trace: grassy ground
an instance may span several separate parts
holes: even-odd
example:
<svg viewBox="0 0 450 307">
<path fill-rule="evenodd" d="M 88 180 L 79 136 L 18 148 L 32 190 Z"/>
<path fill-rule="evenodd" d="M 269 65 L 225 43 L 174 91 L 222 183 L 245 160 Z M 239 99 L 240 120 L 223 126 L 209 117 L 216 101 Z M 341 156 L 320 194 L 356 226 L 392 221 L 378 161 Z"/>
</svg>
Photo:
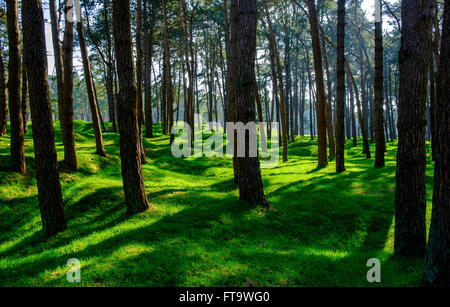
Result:
<svg viewBox="0 0 450 307">
<path fill-rule="evenodd" d="M 264 211 L 238 200 L 238 191 L 232 181 L 231 159 L 201 158 L 176 159 L 172 157 L 167 137 L 157 133 L 155 139 L 144 139 L 149 163 L 143 166 L 146 190 L 154 210 L 130 218 L 126 217 L 121 178 L 118 134 L 104 133 L 105 147 L 111 158 L 107 159 L 94 155 L 95 147 L 91 124 L 77 121 L 75 125 L 79 171 L 74 173 L 60 172 L 69 230 L 48 240 L 43 237 L 38 206 L 31 127 L 26 137 L 26 158 L 28 174 L 24 177 L 9 171 L 9 137 L 0 138 L 0 286 L 74 286 L 66 280 L 68 258 L 79 258 L 82 264 L 81 277 L 84 286 L 368 286 L 366 261 L 370 258 L 380 258 L 382 286 L 419 286 L 422 273 L 423 260 L 408 260 L 393 256 L 393 237 L 396 144 L 388 142 L 387 167 L 374 170 L 373 160 L 366 160 L 361 154 L 361 147 L 352 148 L 349 141 L 346 146 L 346 172 L 336 175 L 333 161 L 326 169 L 316 170 L 317 145 L 307 137 L 299 138 L 289 146 L 289 162 L 272 169 L 263 170 L 263 180 L 268 201 L 278 210 Z M 428 153 L 427 185 L 429 222 L 432 190 L 432 166 Z M 63 160 L 63 149 L 59 127 L 56 128 L 58 159 Z"/>
</svg>

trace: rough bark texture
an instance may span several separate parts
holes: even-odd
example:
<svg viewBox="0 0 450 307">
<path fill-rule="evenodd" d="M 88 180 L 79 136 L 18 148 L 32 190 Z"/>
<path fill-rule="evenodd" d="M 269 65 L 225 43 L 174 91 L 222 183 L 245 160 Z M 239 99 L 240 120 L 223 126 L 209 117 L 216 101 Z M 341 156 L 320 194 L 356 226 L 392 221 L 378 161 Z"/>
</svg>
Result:
<svg viewBox="0 0 450 307">
<path fill-rule="evenodd" d="M 173 107 L 174 99 L 172 79 L 171 73 L 170 52 L 169 46 L 168 27 L 167 16 L 166 1 L 164 0 L 163 1 L 164 29 L 164 47 L 165 59 L 166 59 L 164 68 L 166 71 L 165 76 L 166 92 L 167 124 L 168 132 L 170 135 L 170 143 L 174 142 L 174 134 L 172 133 L 173 121 Z"/>
<path fill-rule="evenodd" d="M 80 20 L 77 24 L 77 30 L 79 43 L 82 56 L 84 75 L 88 97 L 92 120 L 96 144 L 96 154 L 106 157 L 107 155 L 105 151 L 103 143 L 102 132 L 100 126 L 99 112 L 98 111 L 97 104 L 94 93 L 94 89 L 91 70 L 90 63 L 88 55 L 88 51 L 85 42 L 83 30 L 83 26 Z"/>
<path fill-rule="evenodd" d="M 138 122 L 139 140 L 140 146 L 141 160 L 142 164 L 147 163 L 145 155 L 145 151 L 143 146 L 142 133 L 142 127 L 144 119 L 143 108 L 142 86 L 143 82 L 143 63 L 142 40 L 142 0 L 137 0 L 136 19 L 136 58 L 137 92 L 137 110 Z"/>
<path fill-rule="evenodd" d="M 21 103 L 22 113 L 24 134 L 28 133 L 27 124 L 27 114 L 28 86 L 25 65 L 24 66 L 22 62 L 22 84 Z"/>
<path fill-rule="evenodd" d="M 338 13 L 337 36 L 337 86 L 336 109 L 336 171 L 339 172 L 345 171 L 345 155 L 344 151 L 345 143 L 344 120 L 345 114 L 345 56 L 344 52 L 345 32 L 345 0 L 338 0 Z M 351 110 L 353 113 L 353 105 Z"/>
<path fill-rule="evenodd" d="M 139 138 L 139 133 L 137 123 L 137 92 L 133 60 L 132 39 L 130 25 L 130 9 L 129 0 L 113 1 L 113 19 L 114 37 L 120 90 L 118 99 L 119 117 L 120 147 L 122 174 L 126 205 L 127 205 L 127 214 L 133 214 L 145 211 L 150 207 L 145 190 L 144 182 L 142 174 Z"/>
<path fill-rule="evenodd" d="M 238 40 L 239 66 L 236 83 L 237 101 L 236 99 L 237 115 L 237 120 L 245 124 L 255 121 L 254 73 L 256 52 L 257 0 L 241 0 L 239 4 L 239 29 Z M 250 133 L 256 134 L 256 130 L 246 133 L 245 157 L 239 157 L 239 181 L 239 191 L 240 199 L 252 203 L 260 205 L 264 207 L 270 207 L 265 197 L 264 194 L 259 161 L 258 157 L 250 157 L 249 141 L 248 141 Z"/>
<path fill-rule="evenodd" d="M 9 111 L 8 105 L 7 90 L 7 86 L 6 81 L 7 83 L 5 67 L 3 56 L 0 51 L 0 137 L 2 137 L 6 135 L 8 116 L 8 109 Z M 0 50 L 2 50 L 2 45 L 0 40 Z"/>
<path fill-rule="evenodd" d="M 274 56 L 276 62 L 276 66 L 278 74 L 279 87 L 280 103 L 282 127 L 282 135 L 283 143 L 282 141 L 283 151 L 283 162 L 288 162 L 288 129 L 286 115 L 285 95 L 283 86 L 283 82 L 281 64 L 277 45 L 272 27 L 272 23 L 270 18 L 266 0 L 263 0 L 263 3 L 265 11 L 268 27 L 270 34 Z M 325 148 L 326 146 L 326 138 L 325 140 Z M 325 149 L 325 156 L 326 154 L 326 147 Z"/>
<path fill-rule="evenodd" d="M 40 0 L 22 2 L 22 15 L 24 38 L 24 60 L 26 67 L 29 85 L 31 114 L 36 167 L 36 173 L 39 204 L 44 232 L 50 236 L 63 231 L 67 228 L 57 165 L 57 158 L 54 140 L 50 94 L 48 82 L 47 61 L 44 23 L 42 7 Z"/>
<path fill-rule="evenodd" d="M 328 165 L 327 152 L 326 125 L 326 111 L 325 90 L 323 77 L 322 54 L 320 45 L 319 28 L 316 8 L 313 0 L 307 1 L 308 11 L 308 15 L 310 27 L 312 44 L 316 86 L 317 102 L 317 115 L 318 149 L 318 167 L 324 167 Z"/>
<path fill-rule="evenodd" d="M 157 11 L 153 0 L 152 3 L 150 16 L 150 20 L 147 22 L 148 18 L 145 18 L 145 25 L 144 50 L 145 48 L 144 80 L 145 102 L 144 101 L 145 119 L 145 125 L 146 137 L 153 138 L 153 123 L 152 100 L 152 90 L 151 86 L 152 80 L 151 75 L 152 69 L 153 47 L 153 43 L 154 27 L 156 20 L 156 13 Z M 146 17 L 147 13 L 144 9 L 144 14 Z"/>
<path fill-rule="evenodd" d="M 436 124 L 436 132 L 439 133 L 439 142 L 436 149 L 436 158 L 434 180 L 433 207 L 428 246 L 425 262 L 424 278 L 427 285 L 450 287 L 450 141 L 449 137 L 450 133 L 450 27 L 450 3 L 446 0 L 444 9 L 442 39 L 438 85 L 438 92 Z"/>
<path fill-rule="evenodd" d="M 395 254 L 412 257 L 421 257 L 425 254 L 426 228 L 425 218 L 426 208 L 426 199 L 425 176 L 426 161 L 425 148 L 427 74 L 429 61 L 431 19 L 430 8 L 430 0 L 411 0 L 402 2 L 402 35 L 399 56 L 400 83 L 398 109 L 398 129 L 399 137 L 397 159 L 395 206 Z"/>
<path fill-rule="evenodd" d="M 382 27 L 381 16 L 380 20 L 375 22 L 375 72 L 374 87 L 375 99 L 374 103 L 375 129 L 375 145 L 376 149 L 375 156 L 375 167 L 384 167 L 385 163 L 384 155 L 385 151 L 385 147 L 383 117 L 383 48 Z M 375 5 L 381 6 L 380 0 L 375 0 Z"/>
<path fill-rule="evenodd" d="M 185 66 L 188 74 L 187 97 L 187 101 L 185 113 L 185 120 L 189 125 L 191 129 L 191 135 L 189 139 L 192 142 L 194 138 L 194 89 L 194 79 L 192 65 L 190 58 L 191 57 L 193 63 L 193 54 L 192 43 L 190 46 L 188 42 L 187 18 L 186 13 L 185 4 L 183 0 L 178 1 L 179 8 L 179 12 L 181 28 L 183 33 L 183 37 L 185 62 Z"/>
<path fill-rule="evenodd" d="M 239 22 L 239 11 L 238 0 L 231 0 L 230 7 L 230 31 L 229 46 L 230 50 L 229 69 L 229 88 L 230 118 L 232 122 L 237 122 L 237 110 L 236 101 L 237 97 L 236 88 L 236 80 L 238 68 L 239 53 L 237 48 L 238 44 Z M 234 147 L 233 162 L 234 182 L 238 185 L 239 177 L 239 168 L 237 154 L 237 146 L 235 142 Z M 234 139 L 236 139 L 236 134 L 235 132 Z"/>
<path fill-rule="evenodd" d="M 21 94 L 20 90 L 21 86 L 21 54 L 20 33 L 18 17 L 18 7 L 17 0 L 7 0 L 7 19 L 8 29 L 9 51 L 8 76 L 8 98 L 10 114 L 11 136 L 11 148 L 10 146 L 11 164 L 12 170 L 23 175 L 26 173 L 26 169 L 24 151 L 24 141 L 23 118 L 21 100 Z"/>
<path fill-rule="evenodd" d="M 63 73 L 63 90 L 64 98 L 61 113 L 64 115 L 61 117 L 62 135 L 64 146 L 64 157 L 65 167 L 72 171 L 77 171 L 76 146 L 75 147 L 74 125 L 73 96 L 73 22 L 69 21 L 68 14 L 71 12 L 76 10 L 71 10 L 72 6 L 71 1 L 66 0 L 65 11 L 65 23 L 63 49 L 63 66 L 64 64 Z"/>
<path fill-rule="evenodd" d="M 330 160 L 334 159 L 336 150 L 335 147 L 332 110 L 331 101 L 332 103 L 332 91 L 331 80 L 329 71 L 329 67 L 327 51 L 325 45 L 325 40 L 323 36 L 321 38 L 321 43 L 323 59 L 323 63 L 325 67 L 325 71 L 327 79 L 327 89 L 326 110 L 325 114 L 326 116 L 326 121 L 327 131 L 329 146 L 329 158 Z"/>
<path fill-rule="evenodd" d="M 64 89 L 63 82 L 63 61 L 62 57 L 61 46 L 59 36 L 59 21 L 57 15 L 56 0 L 49 0 L 50 10 L 50 17 L 51 23 L 52 39 L 55 67 L 57 83 L 58 105 L 58 111 L 60 123 L 61 130 L 65 129 L 64 128 L 63 120 L 64 112 L 62 111 L 63 107 L 64 98 L 63 89 Z"/>
</svg>

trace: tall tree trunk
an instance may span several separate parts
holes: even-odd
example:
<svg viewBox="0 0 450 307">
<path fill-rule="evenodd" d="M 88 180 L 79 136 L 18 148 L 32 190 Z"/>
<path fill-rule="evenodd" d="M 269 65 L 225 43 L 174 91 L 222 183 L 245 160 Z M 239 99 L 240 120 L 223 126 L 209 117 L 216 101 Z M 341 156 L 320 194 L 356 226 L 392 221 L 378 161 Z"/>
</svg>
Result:
<svg viewBox="0 0 450 307">
<path fill-rule="evenodd" d="M 73 98 L 73 16 L 68 15 L 73 13 L 72 3 L 70 0 L 66 0 L 65 11 L 65 23 L 63 49 L 63 66 L 64 64 L 63 73 L 64 73 L 63 80 L 63 88 L 64 98 L 61 112 L 64 116 L 60 116 L 62 129 L 62 135 L 64 146 L 64 158 L 65 166 L 71 171 L 77 171 L 77 163 L 74 130 L 74 121 Z"/>
<path fill-rule="evenodd" d="M 383 119 L 383 48 L 382 27 L 381 6 L 381 0 L 375 0 L 375 75 L 374 84 L 375 100 L 374 104 L 375 126 L 376 151 L 375 156 L 375 167 L 384 167 L 385 163 L 384 155 L 385 151 L 385 147 Z"/>
<path fill-rule="evenodd" d="M 22 83 L 21 104 L 22 110 L 23 126 L 24 134 L 27 134 L 28 131 L 27 126 L 27 111 L 28 89 L 28 85 L 25 65 L 22 64 Z"/>
<path fill-rule="evenodd" d="M 24 43 L 24 60 L 28 77 L 30 97 L 30 103 L 36 167 L 36 175 L 38 192 L 39 206 L 41 214 L 43 230 L 46 235 L 51 236 L 63 231 L 67 229 L 57 163 L 57 156 L 54 141 L 54 132 L 52 122 L 52 117 L 50 92 L 48 80 L 46 46 L 45 37 L 45 29 L 41 1 L 37 0 L 33 1 L 23 1 L 22 6 L 23 37 Z"/>
<path fill-rule="evenodd" d="M 443 24 L 437 93 L 436 133 L 439 133 L 439 142 L 436 149 L 436 158 L 434 178 L 433 206 L 428 245 L 425 261 L 424 279 L 426 284 L 436 286 L 450 287 L 450 208 L 449 204 L 450 194 L 450 142 L 449 138 L 450 132 L 450 32 L 450 3 L 445 0 L 443 18 Z"/>
<path fill-rule="evenodd" d="M 116 75 L 114 66 L 113 51 L 110 29 L 110 24 L 108 18 L 108 13 L 107 9 L 109 6 L 109 0 L 104 0 L 104 5 L 105 33 L 107 45 L 108 60 L 107 65 L 107 77 L 106 81 L 107 87 L 107 93 L 111 93 L 108 96 L 108 101 L 110 121 L 112 124 L 113 132 L 117 131 L 116 121 L 117 107 L 116 109 L 117 103 L 117 98 L 114 91 L 115 75 Z"/>
<path fill-rule="evenodd" d="M 237 120 L 245 124 L 249 122 L 255 121 L 254 73 L 256 52 L 257 5 L 257 0 L 240 0 L 239 7 L 239 19 L 238 49 L 239 67 L 236 80 L 237 104 Z M 256 137 L 256 126 L 254 131 L 246 132 L 245 153 L 245 157 L 238 157 L 239 173 L 239 191 L 240 199 L 252 203 L 268 208 L 269 204 L 265 198 L 264 194 L 259 161 L 258 157 L 250 157 L 250 145 L 249 139 L 254 132 Z"/>
<path fill-rule="evenodd" d="M 64 91 L 63 74 L 63 59 L 61 49 L 61 45 L 59 37 L 59 31 L 60 33 L 59 24 L 59 20 L 57 15 L 56 0 L 49 0 L 50 10 L 50 15 L 52 36 L 52 40 L 55 66 L 57 83 L 58 105 L 58 110 L 61 132 L 64 128 L 64 122 L 63 118 L 64 114 L 63 110 L 64 96 L 63 89 Z M 61 135 L 64 135 L 63 131 Z"/>
<path fill-rule="evenodd" d="M 425 137 L 426 120 L 425 119 L 427 80 L 431 42 L 430 38 L 431 16 L 428 12 L 430 8 L 430 0 L 411 0 L 402 2 L 401 11 L 402 20 L 401 47 L 399 53 L 400 83 L 398 110 L 398 128 L 399 138 L 397 160 L 395 207 L 395 242 L 394 246 L 395 254 L 410 257 L 421 257 L 425 254 L 426 228 L 426 203 L 425 170 L 426 166 Z"/>
<path fill-rule="evenodd" d="M 163 3 L 164 25 L 164 50 L 166 61 L 165 65 L 166 75 L 165 84 L 166 82 L 166 99 L 168 128 L 168 132 L 170 135 L 170 145 L 174 140 L 174 134 L 172 133 L 173 121 L 173 106 L 174 100 L 172 79 L 171 74 L 170 51 L 169 47 L 168 28 L 167 15 L 166 0 L 163 0 L 162 3 Z"/>
<path fill-rule="evenodd" d="M 345 110 L 345 59 L 345 0 L 338 0 L 338 13 L 337 36 L 337 85 L 336 108 L 336 172 L 341 172 L 345 171 L 345 154 L 344 150 L 345 146 L 345 134 L 344 130 Z M 353 113 L 353 106 L 352 111 Z"/>
<path fill-rule="evenodd" d="M 92 120 L 96 144 L 96 154 L 101 155 L 99 156 L 107 157 L 107 155 L 104 148 L 99 116 L 96 99 L 95 100 L 94 88 L 88 52 L 85 41 L 82 22 L 80 15 L 80 20 L 78 20 L 77 25 L 77 30 L 83 64 L 85 83 L 86 81 L 86 87 Z"/>
<path fill-rule="evenodd" d="M 129 0 L 113 1 L 113 20 L 114 36 L 118 73 L 120 88 L 118 104 L 119 112 L 120 151 L 121 157 L 122 174 L 126 205 L 127 205 L 127 214 L 133 214 L 145 211 L 150 207 L 145 191 L 144 180 L 142 175 L 139 134 L 137 123 L 137 91 L 133 59 L 132 38 L 130 24 L 130 5 Z"/>
<path fill-rule="evenodd" d="M 353 147 L 357 147 L 357 138 L 356 121 L 355 117 L 354 104 L 353 87 L 349 84 L 350 98 L 350 103 L 351 121 L 352 131 Z M 350 80 L 348 80 L 348 84 L 349 82 L 350 84 Z"/>
<path fill-rule="evenodd" d="M 137 85 L 137 99 L 138 103 L 137 108 L 138 123 L 139 139 L 140 146 L 141 160 L 142 164 L 148 163 L 145 156 L 145 151 L 143 145 L 142 135 L 143 115 L 143 104 L 142 91 L 143 67 L 142 36 L 142 0 L 137 0 L 136 19 L 136 63 Z"/>
<path fill-rule="evenodd" d="M 332 99 L 332 92 L 331 80 L 329 71 L 329 67 L 327 51 L 325 45 L 325 40 L 322 34 L 321 39 L 321 43 L 323 59 L 323 63 L 325 67 L 325 71 L 327 79 L 327 88 L 328 94 L 327 92 L 326 107 L 326 123 L 328 136 L 329 146 L 329 158 L 330 160 L 334 159 L 335 155 L 335 150 L 336 152 L 335 146 L 333 126 L 332 109 L 331 103 Z"/>
<path fill-rule="evenodd" d="M 231 0 L 230 7 L 230 25 L 229 52 L 230 56 L 228 60 L 229 66 L 229 93 L 230 113 L 230 117 L 232 122 L 237 122 L 237 88 L 236 90 L 238 68 L 239 54 L 238 46 L 239 22 L 239 0 Z M 237 143 L 235 142 L 233 152 L 233 162 L 234 182 L 238 185 L 240 176 L 239 171 L 239 160 L 237 156 Z M 236 140 L 237 136 L 237 132 L 233 132 L 234 134 L 234 139 Z"/>
<path fill-rule="evenodd" d="M 6 135 L 7 127 L 8 115 L 8 111 L 7 84 L 6 74 L 4 61 L 3 56 L 1 51 L 0 53 L 0 137 L 2 137 Z M 2 42 L 0 39 L 0 50 L 2 50 Z"/>
<path fill-rule="evenodd" d="M 25 175 L 26 169 L 24 151 L 24 135 L 20 86 L 21 82 L 21 54 L 20 33 L 18 17 L 18 7 L 17 0 L 7 0 L 7 22 L 9 46 L 8 80 L 8 98 L 10 114 L 11 136 L 11 144 L 10 148 L 11 162 L 12 171 Z"/>
<path fill-rule="evenodd" d="M 279 88 L 280 101 L 281 113 L 282 129 L 283 147 L 283 163 L 288 161 L 288 130 L 286 114 L 285 94 L 284 91 L 282 74 L 281 63 L 278 51 L 277 45 L 272 27 L 272 23 L 270 17 L 266 0 L 263 0 L 264 9 L 270 34 L 274 56 L 276 62 L 276 66 L 278 74 Z M 325 155 L 326 153 L 326 147 L 325 149 Z"/>
<path fill-rule="evenodd" d="M 322 54 L 320 44 L 318 19 L 315 5 L 313 0 L 306 1 L 307 2 L 312 44 L 316 85 L 317 107 L 317 119 L 318 141 L 318 167 L 324 167 L 328 165 L 327 153 L 326 124 L 326 111 L 325 90 L 323 77 Z"/>
<path fill-rule="evenodd" d="M 187 107 L 185 111 L 186 115 L 186 121 L 189 126 L 191 130 L 191 134 L 189 138 L 191 145 L 194 138 L 194 80 L 192 67 L 190 61 L 190 56 L 193 62 L 193 58 L 192 43 L 189 47 L 188 36 L 187 23 L 187 19 L 185 5 L 184 0 L 178 0 L 179 8 L 179 14 L 181 27 L 183 34 L 184 49 L 185 53 L 184 55 L 185 57 L 186 68 L 188 76 L 187 95 Z"/>
<path fill-rule="evenodd" d="M 145 50 L 144 79 L 145 103 L 144 110 L 145 108 L 145 123 L 146 137 L 153 138 L 153 129 L 152 94 L 152 80 L 151 76 L 152 70 L 153 46 L 154 40 L 154 30 L 156 19 L 156 11 L 157 13 L 155 2 L 151 1 L 152 7 L 151 5 L 150 21 L 145 17 L 145 29 L 144 46 Z M 146 10 L 144 10 L 144 16 L 148 16 Z"/>
</svg>

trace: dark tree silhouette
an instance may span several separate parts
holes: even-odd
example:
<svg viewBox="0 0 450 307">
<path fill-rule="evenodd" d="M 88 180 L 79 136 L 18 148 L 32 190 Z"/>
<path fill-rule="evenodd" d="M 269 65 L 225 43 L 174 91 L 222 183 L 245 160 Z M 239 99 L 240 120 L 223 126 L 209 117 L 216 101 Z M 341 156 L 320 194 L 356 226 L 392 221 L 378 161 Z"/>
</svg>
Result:
<svg viewBox="0 0 450 307">
<path fill-rule="evenodd" d="M 2 42 L 0 39 L 0 137 L 4 136 L 6 135 L 8 116 L 8 109 L 9 111 L 8 105 L 6 77 L 5 65 L 3 55 L 1 51 L 2 49 Z"/>
<path fill-rule="evenodd" d="M 381 7 L 381 0 L 376 0 L 375 3 L 375 68 L 374 89 L 375 97 L 374 106 L 375 128 L 375 140 L 376 144 L 375 161 L 375 167 L 383 167 L 385 163 L 384 155 L 385 151 L 385 147 L 383 117 L 383 46 L 382 30 Z"/>
<path fill-rule="evenodd" d="M 39 206 L 41 214 L 43 229 L 45 234 L 51 236 L 63 231 L 67 228 L 57 165 L 57 158 L 54 140 L 54 134 L 52 122 L 52 117 L 50 92 L 48 80 L 46 46 L 45 41 L 45 32 L 42 5 L 40 0 L 22 1 L 22 12 L 24 51 L 24 60 L 26 67 L 29 85 L 31 114 L 36 167 L 36 173 L 38 192 Z"/>
<path fill-rule="evenodd" d="M 345 0 L 338 0 L 338 13 L 337 36 L 337 86 L 336 109 L 336 171 L 339 172 L 345 171 L 345 155 L 344 151 L 345 141 L 344 123 L 345 111 L 345 55 L 344 53 L 345 49 L 344 45 L 345 41 Z"/>
<path fill-rule="evenodd" d="M 426 212 L 426 202 L 425 171 L 426 163 L 425 146 L 427 77 L 429 64 L 429 55 L 431 44 L 430 33 L 431 29 L 430 0 L 412 0 L 402 1 L 401 8 L 402 23 L 401 40 L 401 47 L 399 53 L 399 63 L 400 77 L 398 111 L 398 143 L 395 206 L 395 254 L 412 257 L 423 257 L 425 252 L 426 230 L 425 216 Z"/>
<path fill-rule="evenodd" d="M 73 2 L 67 0 L 64 8 L 65 14 L 65 22 L 63 48 L 63 102 L 61 110 L 62 115 L 62 133 L 64 148 L 64 157 L 65 167 L 72 171 L 76 171 L 77 167 L 76 148 L 75 144 L 74 125 L 73 94 L 73 23 L 74 17 L 69 15 L 75 11 L 72 7 Z"/>
<path fill-rule="evenodd" d="M 11 144 L 10 149 L 12 170 L 23 175 L 26 173 L 26 169 L 24 151 L 24 138 L 22 106 L 20 91 L 21 79 L 21 54 L 20 33 L 18 17 L 18 7 L 17 0 L 7 0 L 7 19 L 8 29 L 9 51 L 8 76 L 8 96 L 10 116 L 11 132 Z"/>
<path fill-rule="evenodd" d="M 257 4 L 257 0 L 241 0 L 239 3 L 239 11 L 238 44 L 236 50 L 238 53 L 238 71 L 236 79 L 236 89 L 237 97 L 236 102 L 237 114 L 237 121 L 241 122 L 244 124 L 255 121 L 256 114 L 255 109 L 254 75 L 256 51 Z M 238 179 L 240 199 L 266 207 L 270 207 L 264 195 L 259 161 L 258 157 L 250 157 L 250 134 L 256 134 L 256 125 L 254 131 L 250 131 L 246 132 L 245 153 L 245 157 L 238 157 L 239 172 L 239 181 Z M 234 16 L 230 16 L 232 20 L 235 20 Z"/>
<path fill-rule="evenodd" d="M 424 277 L 427 285 L 450 287 L 450 206 L 449 202 L 450 196 L 450 106 L 450 27 L 450 3 L 446 0 L 444 9 L 440 59 L 439 75 L 437 92 L 436 132 L 439 133 L 439 140 L 436 150 L 436 156 L 434 186 L 432 216 L 429 235 L 429 240 L 425 263 Z"/>
<path fill-rule="evenodd" d="M 145 189 L 141 166 L 141 159 L 139 137 L 139 133 L 137 123 L 137 91 L 133 59 L 132 40 L 130 24 L 130 5 L 129 0 L 113 1 L 113 20 L 114 38 L 116 54 L 118 78 L 120 89 L 118 100 L 118 114 L 120 138 L 120 150 L 123 182 L 125 197 L 127 208 L 127 214 L 133 214 L 145 211 L 150 208 Z"/>
</svg>

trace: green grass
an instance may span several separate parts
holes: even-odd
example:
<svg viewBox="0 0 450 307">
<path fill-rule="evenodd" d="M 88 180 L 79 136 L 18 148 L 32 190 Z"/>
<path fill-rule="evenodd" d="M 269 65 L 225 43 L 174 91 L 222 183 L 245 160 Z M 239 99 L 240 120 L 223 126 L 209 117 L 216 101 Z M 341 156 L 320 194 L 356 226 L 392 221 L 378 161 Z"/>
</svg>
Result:
<svg viewBox="0 0 450 307">
<path fill-rule="evenodd" d="M 351 142 L 346 143 L 346 172 L 336 175 L 334 161 L 325 169 L 316 170 L 317 144 L 308 137 L 299 137 L 289 147 L 289 162 L 280 164 L 277 168 L 262 170 L 265 192 L 275 210 L 267 211 L 238 200 L 238 191 L 233 183 L 231 160 L 222 158 L 199 158 L 175 159 L 171 154 L 167 136 L 162 136 L 158 126 L 155 139 L 144 139 L 149 163 L 143 166 L 146 191 L 154 210 L 132 217 L 126 217 L 119 158 L 119 136 L 114 133 L 104 133 L 105 147 L 111 158 L 96 157 L 93 132 L 90 123 L 75 121 L 79 172 L 60 174 L 69 230 L 47 240 L 42 233 L 38 205 L 31 126 L 26 138 L 26 158 L 28 174 L 24 177 L 9 171 L 9 137 L 0 138 L 0 286 L 305 286 L 373 286 L 366 281 L 368 258 L 380 258 L 382 286 L 416 286 L 420 284 L 423 268 L 423 259 L 409 260 L 393 256 L 395 173 L 396 143 L 388 143 L 385 168 L 373 169 L 373 160 L 365 160 L 360 147 L 352 149 Z M 68 283 L 66 279 L 68 258 L 81 259 L 81 284 Z M 431 205 L 433 170 L 428 147 L 427 187 L 429 220 Z M 56 144 L 59 161 L 64 158 L 59 126 L 56 122 Z"/>
</svg>

